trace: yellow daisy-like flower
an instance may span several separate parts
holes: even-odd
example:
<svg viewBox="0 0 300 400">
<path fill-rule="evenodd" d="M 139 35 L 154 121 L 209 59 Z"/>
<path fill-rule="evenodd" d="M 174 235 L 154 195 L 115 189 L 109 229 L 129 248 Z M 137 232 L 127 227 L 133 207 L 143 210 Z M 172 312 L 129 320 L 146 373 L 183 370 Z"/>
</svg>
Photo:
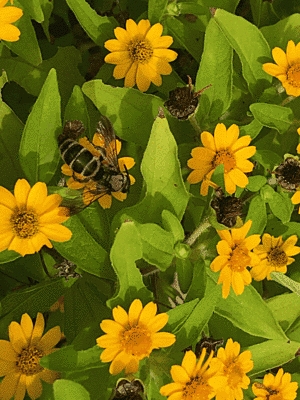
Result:
<svg viewBox="0 0 300 400">
<path fill-rule="evenodd" d="M 114 375 L 119 373 L 125 369 L 125 373 L 128 374 L 137 372 L 139 367 L 139 361 L 149 356 L 153 349 L 171 346 L 175 341 L 175 335 L 164 332 L 159 332 L 166 324 L 168 320 L 168 316 L 165 312 L 157 315 L 157 307 L 155 303 L 150 302 L 143 308 L 141 301 L 137 299 L 130 305 L 128 313 L 120 306 L 115 307 L 112 311 L 114 320 L 103 320 L 100 325 L 101 328 L 106 334 L 96 339 L 99 347 L 105 348 L 100 357 L 102 362 L 111 362 L 109 372 Z"/>
<path fill-rule="evenodd" d="M 272 55 L 274 60 L 276 64 L 271 63 L 267 63 L 263 64 L 263 70 L 270 75 L 275 77 L 280 80 L 288 95 L 296 96 L 300 96 L 300 43 L 296 44 L 291 40 L 287 43 L 286 54 L 280 47 L 275 47 L 272 51 Z"/>
<path fill-rule="evenodd" d="M 291 198 L 291 200 L 292 204 L 296 205 L 300 203 L 300 189 L 298 190 L 297 190 Z M 300 215 L 300 208 L 299 206 L 298 212 Z"/>
<path fill-rule="evenodd" d="M 248 146 L 252 138 L 248 135 L 239 138 L 239 127 L 233 123 L 227 130 L 223 123 L 217 124 L 213 135 L 207 131 L 203 131 L 200 136 L 202 143 L 204 147 L 196 147 L 191 151 L 192 158 L 188 160 L 188 167 L 194 170 L 189 174 L 187 179 L 189 183 L 194 184 L 203 181 L 201 187 L 200 194 L 205 197 L 208 192 L 209 183 L 212 175 L 218 165 L 224 164 L 224 173 L 225 189 L 229 194 L 233 194 L 236 190 L 236 186 L 243 188 L 247 186 L 248 182 L 248 177 L 244 174 L 252 171 L 254 166 L 248 159 L 256 153 L 256 146 Z"/>
<path fill-rule="evenodd" d="M 299 155 L 300 153 L 300 142 L 297 146 L 296 150 Z M 297 131 L 298 135 L 300 135 L 300 128 L 298 128 Z"/>
<path fill-rule="evenodd" d="M 214 383 L 222 379 L 226 378 L 225 385 L 223 382 L 216 390 L 216 400 L 241 400 L 244 398 L 242 389 L 247 389 L 251 380 L 249 378 L 246 374 L 253 369 L 253 362 L 251 359 L 252 356 L 249 350 L 240 353 L 240 344 L 229 338 L 227 341 L 225 348 L 219 348 L 216 357 L 211 360 L 211 370 L 217 374 L 214 378 Z"/>
<path fill-rule="evenodd" d="M 9 0 L 0 0 L 0 40 L 10 41 L 11 42 L 18 41 L 21 33 L 19 29 L 11 24 L 22 18 L 23 12 L 20 8 L 12 6 L 5 7 Z M 10 4 L 13 4 L 12 0 Z"/>
<path fill-rule="evenodd" d="M 213 260 L 210 266 L 211 270 L 215 272 L 220 271 L 220 275 L 218 280 L 218 284 L 222 283 L 222 297 L 227 298 L 230 292 L 231 285 L 236 296 L 243 293 L 245 285 L 249 285 L 252 281 L 250 273 L 247 267 L 252 267 L 259 262 L 259 257 L 251 252 L 260 242 L 260 235 L 252 235 L 246 238 L 252 224 L 252 220 L 249 220 L 240 228 L 228 230 L 222 230 L 216 231 L 222 240 L 218 242 L 217 247 L 218 256 Z"/>
<path fill-rule="evenodd" d="M 199 359 L 197 362 L 196 356 L 193 351 L 187 351 L 185 354 L 181 365 L 173 365 L 171 368 L 171 375 L 174 382 L 163 386 L 160 389 L 160 394 L 167 396 L 169 400 L 207 400 L 212 399 L 215 395 L 215 388 L 210 383 L 215 373 L 209 367 L 214 353 L 212 351 L 205 362 L 206 348 L 203 348 Z M 225 383 L 220 379 L 221 385 Z"/>
<path fill-rule="evenodd" d="M 43 336 L 44 326 L 44 316 L 40 313 L 37 314 L 35 325 L 33 325 L 32 320 L 26 312 L 22 316 L 20 324 L 14 321 L 9 324 L 9 341 L 4 340 L 0 340 L 0 376 L 5 376 L 0 385 L 0 400 L 10 400 L 14 395 L 14 399 L 23 400 L 27 391 L 28 394 L 31 399 L 36 399 L 40 397 L 42 393 L 42 387 L 41 380 L 52 384 L 60 375 L 56 372 L 44 368 L 39 364 L 40 358 L 57 350 L 53 347 L 61 340 L 61 331 L 59 326 L 52 328 Z"/>
<path fill-rule="evenodd" d="M 83 198 L 85 204 L 90 204 L 95 196 L 93 193 L 98 192 L 94 189 L 96 189 L 97 183 L 93 181 L 87 182 L 87 183 L 79 181 L 86 178 L 82 175 L 73 171 L 67 164 L 64 164 L 61 169 L 63 174 L 70 177 L 67 182 L 67 186 L 72 189 L 80 189 L 84 188 Z M 101 134 L 95 133 L 93 138 L 92 145 L 86 137 L 79 139 L 79 143 L 86 148 L 95 156 L 100 157 L 100 152 L 93 146 L 104 147 L 104 140 Z M 127 193 L 119 192 L 113 192 L 110 194 L 106 194 L 102 196 L 98 200 L 98 202 L 102 208 L 106 209 L 111 207 L 112 201 L 112 196 L 120 201 L 124 201 L 127 197 Z M 130 169 L 135 165 L 135 160 L 131 157 L 122 157 L 118 159 L 119 167 L 121 172 L 125 172 Z M 111 142 L 111 151 L 113 151 L 112 148 L 114 147 L 118 155 L 120 153 L 122 144 L 117 138 L 115 144 Z M 129 174 L 130 183 L 132 186 L 135 182 L 135 178 Z M 108 147 L 105 152 L 109 153 L 110 149 Z M 73 177 L 74 175 L 78 180 L 74 179 Z M 105 161 L 102 162 L 105 164 Z"/>
<path fill-rule="evenodd" d="M 104 45 L 111 53 L 106 56 L 104 62 L 111 64 L 116 64 L 113 74 L 115 79 L 121 79 L 125 77 L 124 87 L 132 87 L 136 84 L 139 90 L 143 92 L 147 91 L 152 81 L 157 86 L 162 85 L 162 80 L 161 75 L 168 75 L 173 71 L 169 63 L 177 58 L 177 53 L 167 48 L 174 42 L 172 36 L 161 36 L 163 31 L 163 27 L 159 22 L 151 27 L 149 20 L 142 19 L 137 25 L 131 18 L 126 21 L 126 29 L 119 27 L 115 28 L 114 32 L 117 39 L 112 39 L 105 42 Z"/>
<path fill-rule="evenodd" d="M 287 271 L 287 265 L 289 265 L 295 261 L 294 258 L 290 257 L 300 253 L 300 247 L 296 246 L 295 245 L 298 239 L 296 235 L 292 235 L 285 241 L 283 241 L 281 236 L 277 238 L 266 233 L 262 237 L 262 244 L 258 245 L 253 251 L 258 256 L 260 260 L 259 264 L 255 265 L 250 271 L 252 276 L 255 280 L 259 281 L 264 279 L 271 280 L 270 272 L 280 272 L 285 274 Z"/>
<path fill-rule="evenodd" d="M 36 253 L 45 245 L 50 248 L 54 247 L 50 241 L 51 240 L 62 242 L 69 240 L 73 233 L 66 227 L 60 224 L 68 219 L 67 212 L 69 211 L 64 207 L 60 207 L 62 197 L 58 194 L 52 194 L 48 196 L 46 183 L 38 182 L 31 188 L 28 182 L 24 179 L 20 179 L 15 183 L 14 195 L 5 188 L 0 186 L 0 252 L 6 249 L 15 251 L 23 255 Z"/>
<path fill-rule="evenodd" d="M 295 400 L 297 396 L 298 382 L 291 382 L 291 373 L 285 373 L 281 367 L 275 377 L 273 374 L 269 373 L 264 376 L 263 383 L 254 383 L 252 386 L 252 390 L 255 396 L 257 396 L 254 400 Z"/>
</svg>

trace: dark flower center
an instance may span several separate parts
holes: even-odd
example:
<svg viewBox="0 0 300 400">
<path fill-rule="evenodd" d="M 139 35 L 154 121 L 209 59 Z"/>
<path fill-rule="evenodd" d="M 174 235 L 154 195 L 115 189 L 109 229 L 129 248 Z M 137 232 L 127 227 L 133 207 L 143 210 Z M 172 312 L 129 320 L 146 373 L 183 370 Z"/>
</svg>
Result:
<svg viewBox="0 0 300 400">
<path fill-rule="evenodd" d="M 38 216 L 34 212 L 26 210 L 26 211 L 17 210 L 12 216 L 10 220 L 11 225 L 13 233 L 20 238 L 24 239 L 34 237 L 38 232 Z"/>
<path fill-rule="evenodd" d="M 44 353 L 40 350 L 39 350 L 35 347 L 30 347 L 26 349 L 23 349 L 17 360 L 16 364 L 21 373 L 27 375 L 34 375 L 42 371 L 43 367 L 39 365 L 39 360 L 43 357 Z"/>
</svg>

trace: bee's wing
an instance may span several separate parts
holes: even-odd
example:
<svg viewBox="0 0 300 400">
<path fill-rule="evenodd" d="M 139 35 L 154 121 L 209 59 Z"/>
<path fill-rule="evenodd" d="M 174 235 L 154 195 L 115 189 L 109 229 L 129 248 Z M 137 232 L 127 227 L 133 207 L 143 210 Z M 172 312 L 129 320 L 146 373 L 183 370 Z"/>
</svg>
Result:
<svg viewBox="0 0 300 400">
<path fill-rule="evenodd" d="M 102 115 L 97 127 L 97 133 L 101 136 L 99 137 L 103 139 L 104 143 L 103 147 L 98 148 L 102 156 L 108 164 L 109 167 L 114 169 L 115 171 L 119 172 L 119 167 L 117 155 L 116 142 L 116 138 L 114 130 L 110 121 L 107 117 L 103 116 Z"/>
<path fill-rule="evenodd" d="M 92 187 L 90 189 L 84 188 L 76 190 L 76 194 L 77 195 L 73 195 L 75 190 L 72 190 L 72 194 L 73 196 L 68 198 L 64 196 L 61 206 L 68 208 L 69 212 L 68 211 L 69 216 L 75 215 L 80 212 L 86 208 L 94 202 L 103 196 L 110 193 L 109 189 L 105 186 L 98 182 L 94 182 Z"/>
</svg>

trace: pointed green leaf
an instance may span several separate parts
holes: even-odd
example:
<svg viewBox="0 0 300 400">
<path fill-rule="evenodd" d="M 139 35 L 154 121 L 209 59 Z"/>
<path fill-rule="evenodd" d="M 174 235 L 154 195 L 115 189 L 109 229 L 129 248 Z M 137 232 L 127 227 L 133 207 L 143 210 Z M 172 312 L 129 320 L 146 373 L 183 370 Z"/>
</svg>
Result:
<svg viewBox="0 0 300 400">
<path fill-rule="evenodd" d="M 259 103 L 255 103 L 250 106 L 250 110 L 255 118 L 257 120 L 263 125 L 272 128 L 276 129 L 279 133 L 283 134 L 287 131 L 292 123 L 294 118 L 292 110 L 289 108 L 280 106 L 273 104 Z"/>
<path fill-rule="evenodd" d="M 39 96 L 27 120 L 23 133 L 20 148 L 20 161 L 22 168 L 31 184 L 33 184 L 38 181 L 49 182 L 54 174 L 60 159 L 56 138 L 61 129 L 60 106 L 60 97 L 57 82 L 56 73 L 53 68 L 49 73 Z"/>
<path fill-rule="evenodd" d="M 228 40 L 230 44 L 239 56 L 242 64 L 242 72 L 245 79 L 248 84 L 251 94 L 256 98 L 262 93 L 265 88 L 270 86 L 270 82 L 272 81 L 272 77 L 263 71 L 262 66 L 263 62 L 267 62 L 270 57 L 270 50 L 267 42 L 257 27 L 252 24 L 243 18 L 229 13 L 221 9 L 217 9 L 214 17 L 221 30 Z M 249 45 L 251 42 L 251 51 L 249 51 Z"/>
<path fill-rule="evenodd" d="M 299 296 L 300 296 L 300 283 L 295 281 L 291 279 L 285 275 L 281 273 L 277 272 L 272 272 L 271 274 L 271 278 L 282 285 L 282 286 L 286 287 Z M 293 308 L 295 305 L 296 304 L 293 304 Z"/>
<path fill-rule="evenodd" d="M 69 380 L 64 379 L 60 379 L 53 383 L 54 399 L 57 400 L 71 400 L 75 399 L 86 400 L 90 400 L 90 396 L 89 393 L 83 386 L 76 382 Z"/>
</svg>

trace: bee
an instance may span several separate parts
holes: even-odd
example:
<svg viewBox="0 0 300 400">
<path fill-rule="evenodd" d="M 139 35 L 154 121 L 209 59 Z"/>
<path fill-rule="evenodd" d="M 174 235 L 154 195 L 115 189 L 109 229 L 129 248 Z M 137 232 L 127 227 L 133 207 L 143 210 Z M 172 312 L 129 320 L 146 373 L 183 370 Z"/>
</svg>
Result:
<svg viewBox="0 0 300 400">
<path fill-rule="evenodd" d="M 145 395 L 144 394 L 144 387 L 141 381 L 137 379 L 130 381 L 126 379 L 120 379 L 117 384 L 116 388 L 114 390 L 111 400 L 142 400 L 146 399 Z"/>
<path fill-rule="evenodd" d="M 107 117 L 102 115 L 96 130 L 103 142 L 103 146 L 96 146 L 88 140 L 88 144 L 96 150 L 97 155 L 92 154 L 90 150 L 82 145 L 77 140 L 85 130 L 83 123 L 79 120 L 67 121 L 64 126 L 63 131 L 58 138 L 58 144 L 62 159 L 73 171 L 73 179 L 81 183 L 86 184 L 84 191 L 79 197 L 79 199 L 74 199 L 69 202 L 65 200 L 62 205 L 66 205 L 69 209 L 69 214 L 72 215 L 81 211 L 95 201 L 106 194 L 110 194 L 114 192 L 128 193 L 130 185 L 129 174 L 125 165 L 125 173 L 120 170 L 118 162 L 116 147 L 116 138 L 114 130 L 110 121 Z M 82 175 L 79 178 L 78 174 Z"/>
</svg>

